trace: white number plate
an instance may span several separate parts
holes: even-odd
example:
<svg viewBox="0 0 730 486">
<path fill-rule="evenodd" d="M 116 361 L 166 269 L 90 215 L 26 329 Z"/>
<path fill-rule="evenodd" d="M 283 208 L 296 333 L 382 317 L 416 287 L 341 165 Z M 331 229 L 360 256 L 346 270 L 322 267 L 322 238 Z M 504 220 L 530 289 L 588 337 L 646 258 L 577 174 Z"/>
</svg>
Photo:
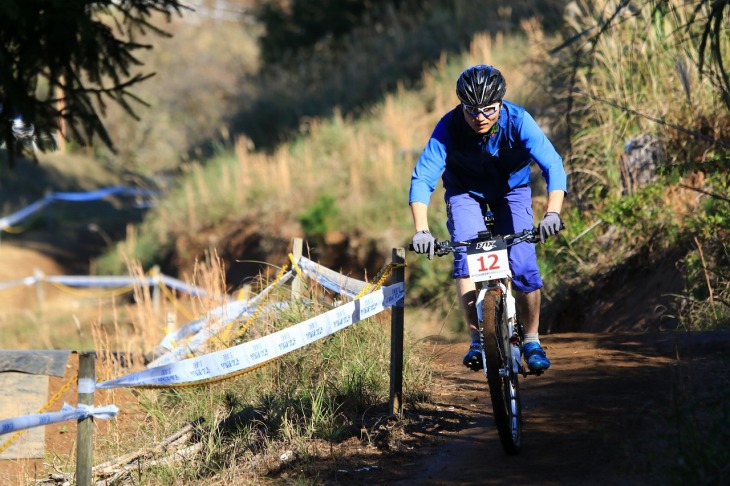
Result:
<svg viewBox="0 0 730 486">
<path fill-rule="evenodd" d="M 511 272 L 509 268 L 508 254 L 505 243 L 499 240 L 478 243 L 473 247 L 468 248 L 467 259 L 470 277 L 474 282 L 511 277 Z"/>
</svg>

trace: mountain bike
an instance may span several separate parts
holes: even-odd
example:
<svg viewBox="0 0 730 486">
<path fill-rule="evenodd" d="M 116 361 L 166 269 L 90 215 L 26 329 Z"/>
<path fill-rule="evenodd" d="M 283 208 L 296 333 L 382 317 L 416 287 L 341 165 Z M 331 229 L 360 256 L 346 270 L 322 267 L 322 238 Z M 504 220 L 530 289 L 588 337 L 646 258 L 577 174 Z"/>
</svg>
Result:
<svg viewBox="0 0 730 486">
<path fill-rule="evenodd" d="M 467 241 L 449 242 L 436 242 L 434 254 L 440 256 L 455 252 L 466 252 L 470 278 L 475 282 L 478 293 L 476 304 L 483 368 L 488 383 L 495 421 L 501 443 L 508 454 L 520 453 L 522 438 L 522 419 L 518 376 L 541 375 L 543 370 L 531 372 L 523 366 L 521 361 L 524 332 L 523 326 L 517 317 L 515 299 L 512 293 L 512 281 L 507 252 L 508 247 L 524 242 L 535 243 L 539 241 L 538 230 L 534 228 L 517 233 L 499 236 L 492 233 L 493 219 L 488 215 L 486 219 L 488 230 L 480 232 L 476 238 Z"/>
</svg>

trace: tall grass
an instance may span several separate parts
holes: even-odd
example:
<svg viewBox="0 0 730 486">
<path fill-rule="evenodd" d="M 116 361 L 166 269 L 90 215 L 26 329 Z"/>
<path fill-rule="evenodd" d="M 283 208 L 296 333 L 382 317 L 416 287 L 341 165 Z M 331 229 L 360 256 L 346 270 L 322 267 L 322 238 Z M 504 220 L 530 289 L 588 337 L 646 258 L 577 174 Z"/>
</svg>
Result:
<svg viewBox="0 0 730 486">
<path fill-rule="evenodd" d="M 254 372 L 208 385 L 162 390 L 143 390 L 137 393 L 135 403 L 126 403 L 121 412 L 135 418 L 138 427 L 128 427 L 129 422 L 124 419 L 118 421 L 123 430 L 114 429 L 97 439 L 97 456 L 106 458 L 156 443 L 185 425 L 202 417 L 204 421 L 197 429 L 199 448 L 193 460 L 172 464 L 163 464 L 144 471 L 138 478 L 141 484 L 193 483 L 213 477 L 257 477 L 283 465 L 282 454 L 287 453 L 303 467 L 319 458 L 326 458 L 333 452 L 318 452 L 317 440 L 337 442 L 350 437 L 356 437 L 386 415 L 389 389 L 389 352 L 390 346 L 388 313 L 383 313 L 290 354 Z M 289 306 L 261 314 L 249 331 L 239 339 L 246 340 L 284 328 L 323 312 L 329 307 L 322 298 L 328 292 L 316 285 L 309 285 L 305 293 L 307 297 L 317 297 L 308 303 L 290 301 L 290 290 L 283 288 L 270 297 L 271 301 L 288 302 Z M 410 341 L 406 348 L 404 386 L 408 407 L 427 398 L 431 371 L 426 359 Z M 139 295 L 141 311 L 136 314 L 134 329 L 142 335 L 145 327 L 159 328 L 158 318 L 152 311 L 151 296 L 144 292 Z M 212 255 L 200 267 L 200 280 L 213 287 L 221 284 L 221 262 Z M 104 356 L 97 377 L 102 380 L 128 373 L 141 363 L 133 364 L 132 368 L 121 368 L 113 356 Z M 219 427 L 220 422 L 238 416 L 235 426 Z M 103 332 L 98 332 L 97 342 L 100 348 L 107 349 Z M 213 339 L 209 350 L 218 349 L 225 344 Z"/>
<path fill-rule="evenodd" d="M 596 269 L 618 264 L 642 247 L 655 254 L 672 245 L 685 248 L 688 257 L 680 263 L 688 279 L 687 294 L 678 297 L 676 315 L 686 328 L 711 328 L 727 326 L 727 246 L 715 236 L 730 222 L 726 206 L 728 151 L 722 148 L 730 138 L 730 115 L 722 102 L 724 94 L 709 66 L 701 77 L 699 70 L 698 24 L 688 23 L 693 14 L 701 19 L 709 15 L 708 7 L 676 1 L 629 4 L 611 1 L 598 7 L 592 2 L 576 2 L 566 17 L 570 29 L 567 35 L 584 34 L 552 58 L 551 77 L 556 98 L 573 101 L 563 132 L 571 134 L 567 161 L 573 206 L 566 215 L 568 223 L 562 247 L 548 246 L 540 250 L 552 254 L 561 274 L 584 276 Z M 625 143 L 646 134 L 661 142 L 653 184 L 636 188 L 627 179 Z M 730 22 L 717 27 L 720 50 L 730 53 Z"/>
<path fill-rule="evenodd" d="M 666 10 L 657 9 L 654 1 L 619 9 L 619 1 L 606 2 L 602 10 L 589 2 L 579 2 L 567 22 L 572 32 L 596 31 L 600 23 L 618 11 L 618 16 L 601 35 L 579 43 L 572 54 L 580 59 L 573 88 L 573 113 L 576 123 L 569 166 L 574 168 L 572 175 L 573 198 L 587 200 L 599 196 L 619 196 L 623 190 L 620 162 L 625 143 L 633 137 L 643 134 L 651 134 L 660 138 L 665 146 L 666 168 L 686 164 L 702 164 L 713 146 L 712 140 L 726 140 L 730 134 L 730 116 L 721 105 L 721 94 L 710 75 L 699 76 L 698 67 L 698 48 L 694 29 L 687 23 L 697 5 L 678 1 L 665 2 Z M 575 61 L 573 56 L 561 63 L 564 86 Z M 726 37 L 723 49 L 730 52 L 730 43 Z"/>
<path fill-rule="evenodd" d="M 420 78 L 424 65 L 436 62 L 442 54 L 458 55 L 471 41 L 474 35 L 481 33 L 492 35 L 502 32 L 515 33 L 519 31 L 518 20 L 530 17 L 538 17 L 553 28 L 559 18 L 564 2 L 560 0 L 535 1 L 531 0 L 512 1 L 508 7 L 496 0 L 444 1 L 425 2 L 417 9 L 402 1 L 399 9 L 387 9 L 388 13 L 345 35 L 320 40 L 315 48 L 283 59 L 280 63 L 265 67 L 255 78 L 246 81 L 255 87 L 239 98 L 237 104 L 241 112 L 233 121 L 234 128 L 248 134 L 258 146 L 268 150 L 285 140 L 311 117 L 329 117 L 338 109 L 345 113 L 365 113 L 388 92 L 392 92 L 400 83 L 412 89 Z"/>
<path fill-rule="evenodd" d="M 199 232 L 225 222 L 270 220 L 275 213 L 278 220 L 296 221 L 299 214 L 315 203 L 322 193 L 333 197 L 340 214 L 329 229 L 362 234 L 378 243 L 378 249 L 386 255 L 393 246 L 400 246 L 410 231 L 410 218 L 407 205 L 407 190 L 415 160 L 439 118 L 458 103 L 452 86 L 460 71 L 472 64 L 483 62 L 499 65 L 507 75 L 510 99 L 521 101 L 521 89 L 530 76 L 515 53 L 527 50 L 524 37 L 513 37 L 478 35 L 466 54 L 453 56 L 444 55 L 439 63 L 424 70 L 421 89 L 408 91 L 402 88 L 388 95 L 365 116 L 354 118 L 336 112 L 331 119 L 311 119 L 301 127 L 301 135 L 269 154 L 252 150 L 249 142 L 243 138 L 202 166 L 196 166 L 180 179 L 176 189 L 151 212 L 139 231 L 140 250 L 148 243 L 157 245 L 157 249 L 140 251 L 130 248 L 131 254 L 148 266 L 174 244 L 179 235 Z M 98 271 L 124 269 L 119 259 L 110 255 L 100 261 Z M 433 214 L 440 216 L 442 208 L 441 196 L 435 193 Z"/>
<path fill-rule="evenodd" d="M 438 120 L 458 103 L 454 90 L 455 80 L 464 68 L 479 63 L 490 63 L 499 66 L 507 77 L 509 99 L 518 103 L 529 102 L 535 73 L 533 65 L 526 62 L 530 44 L 524 35 L 490 35 L 478 34 L 463 55 L 443 54 L 438 63 L 424 67 L 420 89 L 408 90 L 402 86 L 360 117 L 346 116 L 337 111 L 331 119 L 310 119 L 301 128 L 301 135 L 270 153 L 254 151 L 251 142 L 242 137 L 232 147 L 201 166 L 189 170 L 172 193 L 151 212 L 139 229 L 136 246 L 127 243 L 124 250 L 147 266 L 157 261 L 183 237 L 220 227 L 255 224 L 271 235 L 291 237 L 281 226 L 265 223 L 276 221 L 300 222 L 292 233 L 320 246 L 328 241 L 338 241 L 337 234 L 353 235 L 357 242 L 351 251 L 357 258 L 371 248 L 386 257 L 394 247 L 401 247 L 412 235 L 412 225 L 407 196 L 411 173 L 416 160 Z M 409 267 L 409 279 L 425 299 L 451 291 L 446 259 L 435 265 L 415 258 Z M 441 240 L 448 236 L 444 223 L 445 208 L 440 188 L 433 194 L 430 213 L 431 227 Z M 446 303 L 437 305 L 428 321 L 449 319 L 443 334 L 448 336 L 459 320 L 447 298 Z M 110 253 L 98 264 L 99 272 L 123 271 L 120 258 Z M 310 221 L 317 215 L 316 231 L 301 221 Z M 194 258 L 179 248 L 177 257 Z M 365 269 L 366 261 L 363 256 L 355 265 Z M 421 297 L 415 296 L 414 302 L 425 304 Z M 321 202 L 330 201 L 326 207 Z"/>
</svg>

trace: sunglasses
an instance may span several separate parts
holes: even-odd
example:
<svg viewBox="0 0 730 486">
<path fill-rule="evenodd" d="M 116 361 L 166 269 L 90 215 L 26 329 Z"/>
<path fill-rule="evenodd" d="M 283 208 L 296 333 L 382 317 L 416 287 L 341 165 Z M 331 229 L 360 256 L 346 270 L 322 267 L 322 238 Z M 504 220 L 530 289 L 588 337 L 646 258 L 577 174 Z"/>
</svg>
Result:
<svg viewBox="0 0 730 486">
<path fill-rule="evenodd" d="M 490 105 L 481 107 L 475 106 L 470 105 L 462 103 L 464 109 L 467 113 L 473 117 L 477 117 L 480 113 L 488 118 L 492 116 L 500 109 L 501 103 L 497 103 Z"/>
</svg>

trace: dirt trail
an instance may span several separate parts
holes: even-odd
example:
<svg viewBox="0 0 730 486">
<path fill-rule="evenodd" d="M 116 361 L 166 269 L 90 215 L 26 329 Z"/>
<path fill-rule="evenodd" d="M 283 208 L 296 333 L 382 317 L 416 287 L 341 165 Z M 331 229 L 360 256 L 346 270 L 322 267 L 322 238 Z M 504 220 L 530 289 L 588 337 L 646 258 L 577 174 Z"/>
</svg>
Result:
<svg viewBox="0 0 730 486">
<path fill-rule="evenodd" d="M 348 478 L 362 484 L 501 484 L 580 485 L 671 484 L 677 480 L 671 474 L 680 462 L 676 448 L 678 430 L 672 419 L 690 400 L 710 405 L 725 402 L 728 398 L 726 366 L 730 344 L 730 332 L 689 333 L 672 332 L 597 334 L 575 333 L 549 335 L 542 338 L 554 366 L 541 377 L 528 377 L 521 382 L 524 421 L 522 453 L 514 457 L 504 454 L 495 428 L 484 375 L 466 370 L 460 363 L 466 345 L 434 345 L 439 372 L 433 397 L 439 412 L 423 422 L 429 426 L 414 430 L 411 438 L 424 449 L 393 462 L 384 459 L 376 471 Z M 698 418 L 695 441 L 710 434 L 716 415 Z M 707 484 L 728 484 L 716 478 Z"/>
</svg>

